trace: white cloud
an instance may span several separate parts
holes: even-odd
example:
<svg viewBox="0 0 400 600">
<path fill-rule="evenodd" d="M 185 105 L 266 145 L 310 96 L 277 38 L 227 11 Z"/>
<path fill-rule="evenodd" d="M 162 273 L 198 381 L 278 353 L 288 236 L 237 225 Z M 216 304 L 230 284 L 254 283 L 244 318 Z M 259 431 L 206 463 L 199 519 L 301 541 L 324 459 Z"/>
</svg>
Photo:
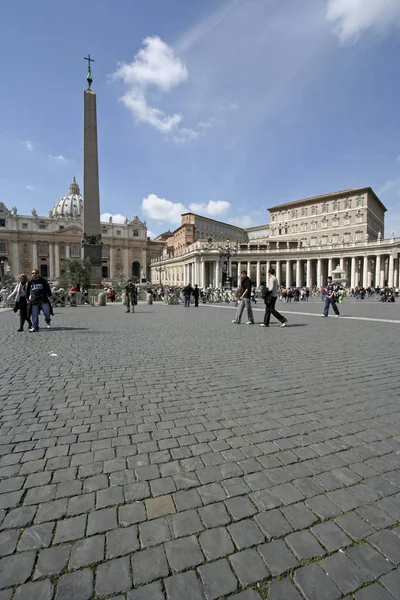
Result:
<svg viewBox="0 0 400 600">
<path fill-rule="evenodd" d="M 120 63 L 112 77 L 122 81 L 127 88 L 121 99 L 125 105 L 134 115 L 137 121 L 147 123 L 165 135 L 172 134 L 174 141 L 182 142 L 197 138 L 197 133 L 191 129 L 178 127 L 184 117 L 179 113 L 166 114 L 163 110 L 150 105 L 147 98 L 148 89 L 153 87 L 162 92 L 168 92 L 188 79 L 188 72 L 185 64 L 174 53 L 173 49 L 156 35 L 143 40 L 144 47 L 137 53 L 132 63 Z"/>
<path fill-rule="evenodd" d="M 251 216 L 249 215 L 242 215 L 242 216 L 231 219 L 229 221 L 230 224 L 235 225 L 242 228 L 247 228 L 253 226 L 254 222 Z"/>
<path fill-rule="evenodd" d="M 384 34 L 396 27 L 400 27 L 400 4 L 399 0 L 327 0 L 327 19 L 336 24 L 335 29 L 340 39 L 341 43 L 355 43 L 365 31 L 370 30 L 380 34 Z"/>
<path fill-rule="evenodd" d="M 49 154 L 49 158 L 53 161 L 58 164 L 65 164 L 69 162 L 67 158 L 66 159 L 63 155 L 59 155 L 57 156 Z"/>
<path fill-rule="evenodd" d="M 155 194 L 150 194 L 142 200 L 142 210 L 148 218 L 158 220 L 172 224 L 179 225 L 181 221 L 181 214 L 188 211 L 182 203 L 175 203 L 164 198 L 160 198 Z"/>
<path fill-rule="evenodd" d="M 158 234 L 155 233 L 149 230 L 147 230 L 147 235 L 150 239 L 154 240 L 152 239 L 156 238 Z"/>
<path fill-rule="evenodd" d="M 107 212 L 100 214 L 100 218 L 101 222 L 109 222 L 109 218 L 112 217 L 112 221 L 113 223 L 122 224 L 125 222 L 125 216 L 118 213 L 114 214 Z"/>
<path fill-rule="evenodd" d="M 192 203 L 188 206 L 190 210 L 196 213 L 200 213 L 207 216 L 212 217 L 216 217 L 221 215 L 227 212 L 231 208 L 231 204 L 226 201 L 215 201 L 211 200 L 207 203 Z"/>
<path fill-rule="evenodd" d="M 33 185 L 29 184 L 27 186 L 26 184 L 26 189 L 30 191 L 34 190 L 35 189 Z"/>
<path fill-rule="evenodd" d="M 28 140 L 24 140 L 26 141 L 21 141 L 21 143 L 28 151 L 32 152 L 34 149 L 34 147 L 33 143 Z"/>
</svg>

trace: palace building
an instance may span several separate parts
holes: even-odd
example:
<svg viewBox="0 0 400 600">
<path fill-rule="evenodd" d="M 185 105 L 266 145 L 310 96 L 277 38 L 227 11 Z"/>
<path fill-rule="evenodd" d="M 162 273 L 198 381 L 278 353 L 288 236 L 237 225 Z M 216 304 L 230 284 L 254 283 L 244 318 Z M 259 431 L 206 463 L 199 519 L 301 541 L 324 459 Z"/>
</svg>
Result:
<svg viewBox="0 0 400 600">
<path fill-rule="evenodd" d="M 79 186 L 74 178 L 69 188 L 68 194 L 60 198 L 46 216 L 39 216 L 34 208 L 31 215 L 19 215 L 16 206 L 10 210 L 0 202 L 0 261 L 2 272 L 16 276 L 20 273 L 30 273 L 32 268 L 37 268 L 42 276 L 54 282 L 60 275 L 62 258 L 82 258 L 81 242 L 83 231 L 82 217 L 84 199 L 80 193 Z M 135 277 L 140 281 L 149 279 L 151 260 L 160 255 L 164 244 L 158 241 L 151 241 L 147 236 L 147 224 L 136 216 L 130 220 L 126 218 L 123 224 L 113 223 L 111 217 L 108 222 L 101 223 L 101 231 L 103 243 L 102 252 L 102 276 L 106 281 L 122 275 Z"/>
</svg>

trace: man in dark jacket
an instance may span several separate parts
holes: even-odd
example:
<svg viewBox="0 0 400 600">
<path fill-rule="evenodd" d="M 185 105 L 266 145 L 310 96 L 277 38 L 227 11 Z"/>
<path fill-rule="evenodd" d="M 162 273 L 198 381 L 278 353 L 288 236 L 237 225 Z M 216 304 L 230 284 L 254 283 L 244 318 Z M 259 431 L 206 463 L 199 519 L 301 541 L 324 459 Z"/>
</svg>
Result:
<svg viewBox="0 0 400 600">
<path fill-rule="evenodd" d="M 128 281 L 125 287 L 126 299 L 126 304 L 127 308 L 126 313 L 130 313 L 130 305 L 132 308 L 132 313 L 134 313 L 134 307 L 137 302 L 137 292 L 136 287 L 133 282 L 132 280 L 128 280 Z"/>
<path fill-rule="evenodd" d="M 200 291 L 197 284 L 195 284 L 195 287 L 193 291 L 193 294 L 195 302 L 195 307 L 198 307 L 199 305 L 199 297 Z"/>
<path fill-rule="evenodd" d="M 183 289 L 184 301 L 184 306 L 186 307 L 190 307 L 190 299 L 191 295 L 194 291 L 189 282 L 188 285 Z"/>
<path fill-rule="evenodd" d="M 32 278 L 28 282 L 26 292 L 26 297 L 29 304 L 29 308 L 32 316 L 32 328 L 28 331 L 35 332 L 39 331 L 39 313 L 42 309 L 45 318 L 46 326 L 49 330 L 51 320 L 50 313 L 51 311 L 49 302 L 52 298 L 52 294 L 48 282 L 44 278 L 40 277 L 37 269 L 32 269 Z"/>
<path fill-rule="evenodd" d="M 251 290 L 252 286 L 250 278 L 247 275 L 247 271 L 241 271 L 241 283 L 240 288 L 239 303 L 237 311 L 236 318 L 231 322 L 236 324 L 240 324 L 242 316 L 245 306 L 247 310 L 247 316 L 248 320 L 246 324 L 254 324 L 254 319 L 251 304 Z"/>
</svg>

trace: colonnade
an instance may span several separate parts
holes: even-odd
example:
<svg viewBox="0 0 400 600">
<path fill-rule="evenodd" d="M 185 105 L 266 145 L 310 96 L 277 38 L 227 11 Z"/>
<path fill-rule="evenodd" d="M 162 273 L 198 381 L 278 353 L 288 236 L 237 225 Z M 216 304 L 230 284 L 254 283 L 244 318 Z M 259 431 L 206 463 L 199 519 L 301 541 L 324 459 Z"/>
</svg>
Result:
<svg viewBox="0 0 400 600">
<path fill-rule="evenodd" d="M 301 287 L 306 286 L 310 288 L 315 286 L 320 287 L 326 284 L 327 278 L 338 265 L 344 273 L 347 281 L 347 286 L 353 288 L 357 286 L 370 287 L 400 287 L 400 269 L 398 253 L 400 249 L 396 247 L 389 251 L 383 251 L 378 254 L 364 254 L 350 256 L 336 255 L 325 257 L 278 257 L 272 253 L 268 258 L 234 256 L 235 260 L 231 261 L 231 265 L 233 285 L 237 285 L 241 270 L 246 270 L 253 283 L 258 287 L 267 281 L 267 273 L 271 266 L 275 268 L 277 278 L 281 285 Z M 178 262 L 173 259 L 152 263 L 152 283 L 160 283 L 160 270 L 156 273 L 154 267 L 163 263 L 162 283 L 175 286 L 190 284 L 197 284 L 201 287 L 221 287 L 226 271 L 226 261 L 209 256 L 194 255 Z"/>
</svg>

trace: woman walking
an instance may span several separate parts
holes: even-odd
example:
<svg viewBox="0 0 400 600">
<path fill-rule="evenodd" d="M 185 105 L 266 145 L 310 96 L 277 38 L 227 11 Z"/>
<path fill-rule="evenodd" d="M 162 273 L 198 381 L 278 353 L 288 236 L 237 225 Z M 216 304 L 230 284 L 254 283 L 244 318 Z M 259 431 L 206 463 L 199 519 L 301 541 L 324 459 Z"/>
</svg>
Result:
<svg viewBox="0 0 400 600">
<path fill-rule="evenodd" d="M 19 282 L 13 291 L 8 297 L 8 300 L 15 299 L 15 305 L 14 310 L 16 313 L 19 308 L 20 323 L 19 332 L 23 331 L 23 327 L 26 320 L 29 327 L 32 328 L 32 323 L 30 318 L 28 315 L 28 311 L 26 293 L 27 282 L 28 282 L 26 274 L 20 274 L 18 278 Z"/>
</svg>

